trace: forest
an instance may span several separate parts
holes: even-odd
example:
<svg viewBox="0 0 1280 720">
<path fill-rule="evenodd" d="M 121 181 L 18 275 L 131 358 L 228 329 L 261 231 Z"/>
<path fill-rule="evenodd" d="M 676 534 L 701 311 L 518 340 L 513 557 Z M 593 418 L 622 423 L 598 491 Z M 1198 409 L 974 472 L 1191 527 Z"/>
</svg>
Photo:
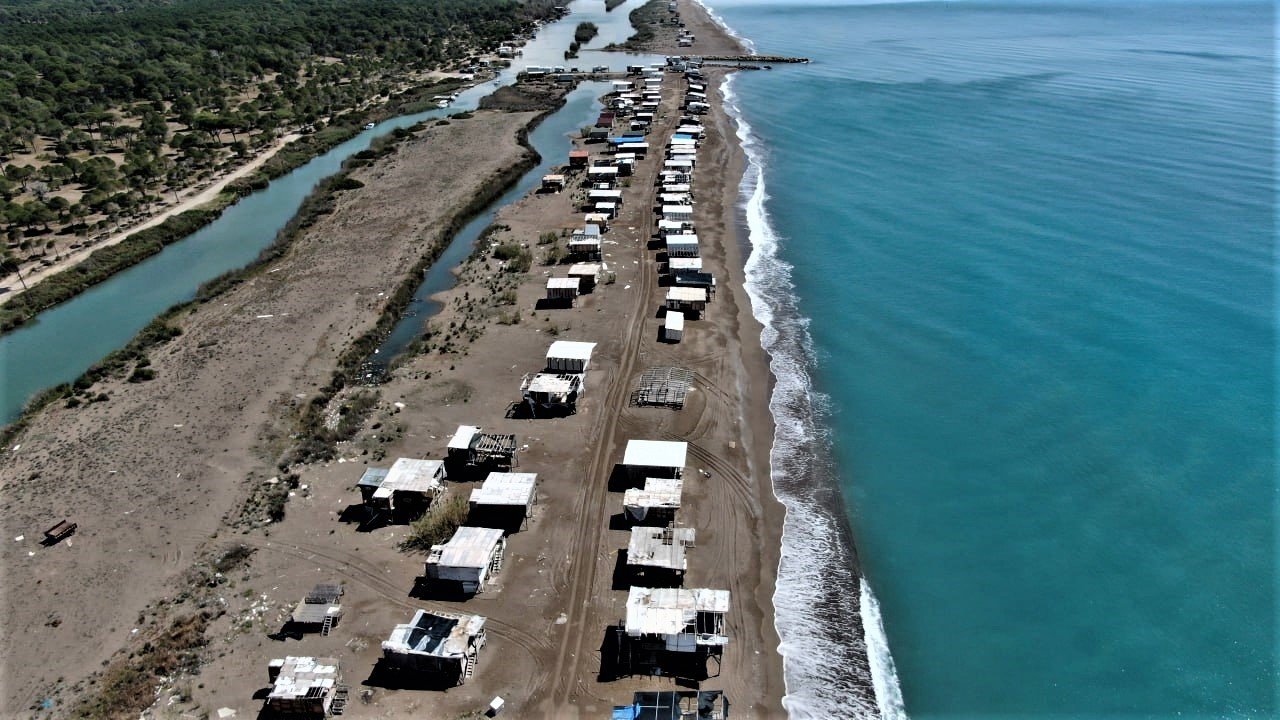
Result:
<svg viewBox="0 0 1280 720">
<path fill-rule="evenodd" d="M 0 232 L 6 236 L 2 274 L 46 262 L 177 198 L 177 191 L 204 183 L 290 132 L 317 132 L 345 113 L 382 101 L 410 86 L 438 79 L 432 72 L 466 69 L 470 58 L 531 31 L 535 22 L 555 16 L 553 0 L 74 0 L 9 0 L 0 7 Z"/>
</svg>

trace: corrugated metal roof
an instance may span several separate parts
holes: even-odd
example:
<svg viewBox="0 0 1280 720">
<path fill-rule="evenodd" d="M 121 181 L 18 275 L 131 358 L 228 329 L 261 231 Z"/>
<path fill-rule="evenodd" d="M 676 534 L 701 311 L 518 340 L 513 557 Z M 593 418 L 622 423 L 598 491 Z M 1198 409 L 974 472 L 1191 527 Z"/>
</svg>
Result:
<svg viewBox="0 0 1280 720">
<path fill-rule="evenodd" d="M 442 471 L 443 462 L 438 460 L 399 458 L 393 464 L 377 493 L 403 491 L 424 493 L 437 491 L 442 488 L 438 475 Z"/>
<path fill-rule="evenodd" d="M 452 658 L 458 658 L 465 655 L 470 644 L 469 639 L 482 631 L 486 622 L 486 617 L 475 615 L 457 615 L 439 612 L 434 613 L 419 609 L 415 614 L 411 622 L 395 626 L 388 639 L 382 643 L 382 650 L 397 653 L 410 653 Z"/>
<path fill-rule="evenodd" d="M 448 444 L 448 449 L 453 450 L 464 450 L 468 449 L 475 435 L 480 432 L 481 428 L 477 426 L 460 425 Z"/>
<path fill-rule="evenodd" d="M 504 535 L 503 530 L 463 526 L 457 529 L 453 537 L 443 546 L 437 564 L 448 567 L 483 568 L 488 566 L 497 545 L 503 540 Z"/>
<path fill-rule="evenodd" d="M 491 472 L 481 486 L 471 491 L 470 503 L 481 505 L 507 505 L 524 506 L 529 504 L 535 492 L 537 479 L 537 473 L 511 473 Z"/>
<path fill-rule="evenodd" d="M 624 507 L 645 508 L 660 507 L 678 509 L 681 503 L 683 481 L 679 479 L 655 478 L 646 478 L 643 489 L 633 488 L 627 489 L 624 494 Z"/>
<path fill-rule="evenodd" d="M 687 570 L 686 548 L 693 545 L 695 541 L 695 530 L 691 528 L 665 528 L 640 526 L 633 528 L 628 547 L 627 564 L 632 565 L 679 570 Z"/>
<path fill-rule="evenodd" d="M 563 278 L 557 277 L 553 277 L 548 279 L 546 287 L 549 289 L 571 289 L 575 291 L 580 290 L 581 279 L 574 277 L 567 277 Z"/>
<path fill-rule="evenodd" d="M 682 312 L 672 310 L 668 310 L 665 316 L 664 323 L 665 330 L 674 331 L 679 331 L 683 330 L 685 318 Z"/>
<path fill-rule="evenodd" d="M 707 292 L 705 288 L 683 287 L 669 287 L 666 298 L 668 301 L 689 302 L 706 302 L 707 298 Z"/>
<path fill-rule="evenodd" d="M 331 657 L 300 657 L 286 656 L 267 699 L 290 699 L 305 698 L 312 688 L 320 688 L 331 689 L 336 685 L 339 678 L 339 660 Z"/>
<path fill-rule="evenodd" d="M 698 612 L 724 613 L 728 611 L 730 594 L 728 590 L 631 587 L 627 603 L 625 627 L 628 634 L 637 635 L 644 634 L 673 635 L 682 633 L 687 626 L 694 621 Z"/>
</svg>

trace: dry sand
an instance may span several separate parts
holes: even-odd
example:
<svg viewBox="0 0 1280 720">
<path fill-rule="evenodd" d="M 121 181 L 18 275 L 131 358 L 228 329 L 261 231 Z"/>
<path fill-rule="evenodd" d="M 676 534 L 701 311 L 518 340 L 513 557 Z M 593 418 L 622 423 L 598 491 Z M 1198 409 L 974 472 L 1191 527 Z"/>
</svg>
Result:
<svg viewBox="0 0 1280 720">
<path fill-rule="evenodd" d="M 213 623 L 200 676 L 165 687 L 151 713 L 158 717 L 190 717 L 228 706 L 242 718 L 258 713 L 270 657 L 335 654 L 352 689 L 349 717 L 460 717 L 503 695 L 514 717 L 599 718 L 638 689 L 676 689 L 670 678 L 601 678 L 608 629 L 623 617 L 627 590 L 613 576 L 628 535 L 617 523 L 622 498 L 607 482 L 628 438 L 683 439 L 691 444 L 681 522 L 699 531 L 684 586 L 731 589 L 730 644 L 702 687 L 726 690 L 736 717 L 779 717 L 784 689 L 771 603 L 784 510 L 772 495 L 768 459 L 774 426 L 767 406 L 771 379 L 742 282 L 745 245 L 735 208 L 744 160 L 730 122 L 715 102 L 695 173 L 696 217 L 706 268 L 716 274 L 719 290 L 705 318 L 687 323 L 684 343 L 659 344 L 661 288 L 650 238 L 658 146 L 674 126 L 684 81 L 668 75 L 655 148 L 625 191 L 627 205 L 606 236 L 605 261 L 617 277 L 569 309 L 535 310 L 548 274 L 566 270 L 542 266 L 539 234 L 581 225 L 581 189 L 528 196 L 500 213 L 497 241 L 523 241 L 538 258 L 528 275 L 504 273 L 486 256 L 465 263 L 440 315 L 431 320 L 435 349 L 408 359 L 379 390 L 382 398 L 354 440 L 339 444 L 340 461 L 304 467 L 283 523 L 245 533 L 225 526 L 251 488 L 272 474 L 295 408 L 326 382 L 338 352 L 373 323 L 384 294 L 423 250 L 432 228 L 476 190 L 481 180 L 521 155 L 513 134 L 533 113 L 487 113 L 435 129 L 354 175 L 367 186 L 344 194 L 336 210 L 304 233 L 282 261 L 181 320 L 185 334 L 152 354 L 158 380 L 138 385 L 110 384 L 111 400 L 75 410 L 52 408 L 35 416 L 17 451 L 3 455 L 4 538 L 0 559 L 4 566 L 3 715 L 15 714 L 89 675 L 121 647 L 137 648 L 131 634 L 151 602 L 178 592 L 176 581 L 202 550 L 240 541 L 258 551 L 213 592 L 212 604 L 227 612 Z M 521 470 L 540 474 L 539 506 L 528 527 L 510 538 L 504 568 L 484 594 L 462 603 L 436 598 L 418 582 L 424 557 L 396 549 L 408 527 L 360 528 L 354 484 L 366 465 L 388 466 L 395 457 L 440 457 L 453 430 L 462 422 L 519 435 Z M 396 689 L 372 674 L 382 638 L 420 606 L 488 616 L 489 640 L 472 680 L 446 691 Z M 597 341 L 586 397 L 573 417 L 531 420 L 508 418 L 522 375 L 539 369 L 547 344 L 556 338 Z M 297 598 L 318 581 L 344 582 L 346 616 L 330 636 L 275 636 Z M 683 410 L 632 407 L 628 401 L 641 371 L 655 365 L 678 365 L 695 370 L 695 389 Z M 695 6 L 681 0 L 685 22 L 700 38 L 689 54 L 725 54 L 737 47 Z M 81 532 L 52 549 L 35 545 L 40 530 L 65 515 L 74 515 Z M 437 349 L 453 322 L 452 353 Z M 496 291 L 515 291 L 514 303 L 501 302 Z M 451 483 L 450 492 L 466 494 L 471 484 Z"/>
</svg>

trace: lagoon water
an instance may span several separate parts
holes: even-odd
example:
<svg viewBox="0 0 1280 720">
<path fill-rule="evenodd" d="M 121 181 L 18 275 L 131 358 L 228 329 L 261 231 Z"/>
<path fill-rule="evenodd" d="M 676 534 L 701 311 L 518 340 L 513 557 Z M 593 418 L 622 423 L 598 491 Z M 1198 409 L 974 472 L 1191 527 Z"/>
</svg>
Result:
<svg viewBox="0 0 1280 720">
<path fill-rule="evenodd" d="M 805 657 L 801 640 L 839 638 L 850 623 L 871 624 L 872 665 L 882 712 L 917 717 L 1273 717 L 1277 715 L 1276 601 L 1274 8 L 1270 3 L 1079 1 L 862 4 L 711 0 L 713 9 L 761 52 L 810 56 L 814 64 L 737 75 L 729 84 L 753 160 L 743 192 L 754 248 L 750 285 L 779 377 L 774 477 L 791 511 L 777 601 L 788 666 L 788 708 L 798 717 L 842 717 L 867 713 L 862 669 Z M 846 518 L 873 596 L 860 594 L 856 574 L 812 567 L 818 559 L 854 561 L 834 546 Z"/>
</svg>

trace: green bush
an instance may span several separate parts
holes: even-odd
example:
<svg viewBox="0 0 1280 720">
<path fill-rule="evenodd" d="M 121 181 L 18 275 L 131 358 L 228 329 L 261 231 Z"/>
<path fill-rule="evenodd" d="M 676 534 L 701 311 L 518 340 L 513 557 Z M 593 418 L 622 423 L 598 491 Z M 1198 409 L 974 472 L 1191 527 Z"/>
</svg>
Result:
<svg viewBox="0 0 1280 720">
<path fill-rule="evenodd" d="M 469 513 L 469 500 L 460 494 L 453 494 L 441 499 L 436 499 L 425 514 L 411 524 L 407 538 L 401 544 L 402 550 L 429 551 L 432 546 L 447 542 L 466 521 Z"/>
</svg>

